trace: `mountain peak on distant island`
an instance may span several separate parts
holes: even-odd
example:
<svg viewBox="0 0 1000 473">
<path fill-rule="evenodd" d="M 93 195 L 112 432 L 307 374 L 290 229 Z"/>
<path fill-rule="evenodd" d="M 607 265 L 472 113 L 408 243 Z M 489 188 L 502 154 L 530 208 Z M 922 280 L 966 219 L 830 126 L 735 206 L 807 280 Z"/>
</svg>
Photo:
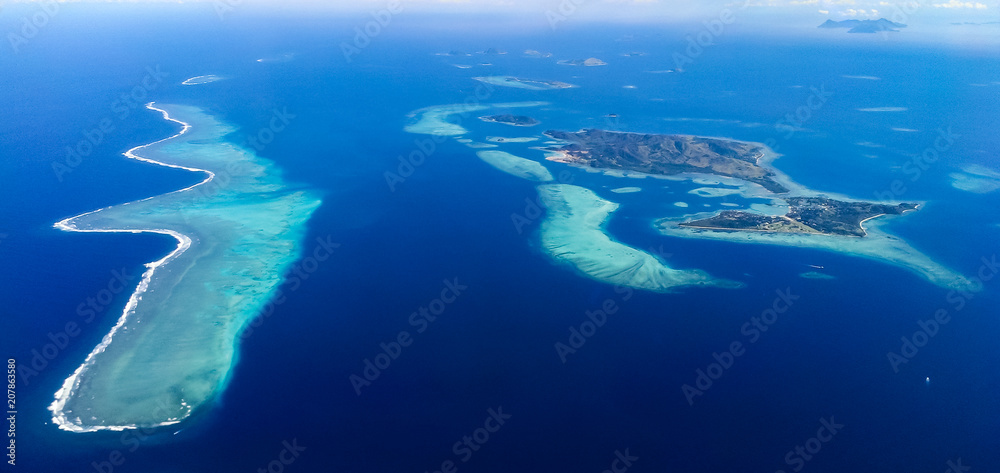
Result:
<svg viewBox="0 0 1000 473">
<path fill-rule="evenodd" d="M 900 28 L 906 28 L 906 24 L 898 23 L 882 18 L 876 20 L 846 20 L 840 21 L 828 20 L 819 26 L 819 28 L 848 28 L 848 33 L 863 33 L 892 32 L 898 32 Z"/>
</svg>

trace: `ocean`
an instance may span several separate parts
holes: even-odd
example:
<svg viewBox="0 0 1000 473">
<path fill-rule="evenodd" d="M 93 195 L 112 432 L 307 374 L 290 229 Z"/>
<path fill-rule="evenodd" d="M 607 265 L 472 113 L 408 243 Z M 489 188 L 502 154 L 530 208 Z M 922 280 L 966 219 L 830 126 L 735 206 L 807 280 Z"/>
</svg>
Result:
<svg viewBox="0 0 1000 473">
<path fill-rule="evenodd" d="M 68 5 L 15 55 L 5 48 L 0 103 L 3 184 L 0 188 L 0 289 L 4 354 L 25 366 L 17 385 L 17 465 L 4 471 L 59 472 L 420 472 L 451 471 L 604 471 L 625 457 L 636 471 L 944 471 L 957 459 L 981 472 L 1000 467 L 1000 387 L 996 280 L 965 296 L 933 285 L 906 269 L 833 252 L 662 236 L 650 221 L 682 212 L 673 202 L 715 206 L 719 200 L 690 195 L 694 182 L 624 179 L 573 171 L 573 182 L 623 205 L 607 226 L 617 240 L 658 254 L 674 268 L 694 268 L 746 284 L 742 289 L 688 288 L 666 294 L 607 286 L 549 258 L 538 242 L 539 217 L 515 226 L 538 196 L 533 184 L 493 170 L 460 142 L 444 141 L 394 189 L 385 180 L 425 137 L 403 132 L 414 109 L 462 101 L 484 89 L 471 77 L 504 75 L 572 83 L 579 88 L 543 91 L 495 87 L 481 100 L 492 103 L 541 100 L 551 104 L 527 112 L 544 123 L 524 130 L 465 120 L 472 133 L 531 136 L 546 130 L 602 129 L 724 137 L 770 144 L 782 156 L 774 165 L 806 187 L 868 200 L 886 193 L 924 207 L 884 226 L 936 261 L 966 275 L 992 275 L 999 234 L 998 193 L 975 194 L 953 188 L 950 175 L 973 163 L 996 170 L 1000 99 L 996 52 L 883 38 L 808 34 L 799 39 L 742 29 L 723 36 L 675 73 L 676 58 L 700 26 L 563 25 L 558 31 L 506 29 L 496 25 L 437 31 L 419 18 L 403 19 L 347 61 L 341 47 L 367 19 L 233 14 L 222 21 L 207 7 Z M 243 341 L 228 386 L 213 405 L 182 424 L 156 431 L 69 433 L 54 427 L 48 407 L 56 390 L 114 324 L 146 263 L 160 258 L 176 246 L 168 236 L 62 233 L 51 225 L 83 212 L 176 190 L 202 180 L 199 175 L 128 160 L 122 152 L 176 133 L 177 125 L 142 107 L 149 101 L 196 106 L 241 129 L 230 138 L 283 168 L 286 181 L 320 192 L 324 202 L 308 224 L 307 254 L 323 240 L 339 244 L 330 259 L 288 275 L 284 295 Z M 569 344 L 599 310 L 607 319 L 571 353 L 560 358 L 556 343 Z M 891 358 L 920 329 L 934 334 L 895 367 Z M 0 24 L 5 32 L 35 5 L 5 7 Z M 556 59 L 602 58 L 607 67 L 558 66 Z M 372 380 L 363 377 L 382 352 L 392 360 Z M 186 87 L 183 80 L 210 73 L 225 80 Z M 770 308 L 776 315 L 765 331 L 753 328 Z M 288 118 L 287 128 L 268 134 L 275 115 Z M 816 265 L 835 279 L 803 279 Z M 698 377 L 727 364 L 705 389 Z M 938 308 L 947 311 L 948 321 L 928 330 Z M 526 48 L 553 53 L 551 58 L 525 58 Z M 640 193 L 616 194 L 610 188 L 642 186 Z M 537 159 L 533 143 L 511 147 Z M 684 386 L 701 388 L 689 403 Z M 501 55 L 476 54 L 489 48 L 507 51 Z M 889 106 L 903 111 L 859 111 Z M 404 331 L 411 343 L 395 345 Z"/>
</svg>

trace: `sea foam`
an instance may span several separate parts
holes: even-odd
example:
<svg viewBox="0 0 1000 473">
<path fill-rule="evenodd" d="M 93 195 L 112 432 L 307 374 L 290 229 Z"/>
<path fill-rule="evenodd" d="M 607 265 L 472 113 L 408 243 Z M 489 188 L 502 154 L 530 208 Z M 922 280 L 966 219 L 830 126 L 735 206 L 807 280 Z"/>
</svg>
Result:
<svg viewBox="0 0 1000 473">
<path fill-rule="evenodd" d="M 307 220 L 322 201 L 311 191 L 291 187 L 282 180 L 280 169 L 250 151 L 222 140 L 224 136 L 236 130 L 192 106 L 146 106 L 183 127 L 176 135 L 128 150 L 126 157 L 157 165 L 206 174 L 205 179 L 192 186 L 155 197 L 96 210 L 58 222 L 55 227 L 65 231 L 90 232 L 160 233 L 177 239 L 178 247 L 162 258 L 149 264 L 116 324 L 58 390 L 50 407 L 54 422 L 63 430 L 82 432 L 168 426 L 182 421 L 214 398 L 224 386 L 236 357 L 237 343 L 241 330 L 276 293 L 286 271 L 300 254 Z"/>
</svg>

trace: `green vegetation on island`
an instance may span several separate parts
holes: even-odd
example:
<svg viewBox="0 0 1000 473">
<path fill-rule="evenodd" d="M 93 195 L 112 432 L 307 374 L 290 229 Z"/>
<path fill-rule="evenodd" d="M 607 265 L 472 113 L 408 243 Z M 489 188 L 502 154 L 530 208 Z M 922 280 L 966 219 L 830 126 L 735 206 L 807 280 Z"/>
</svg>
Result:
<svg viewBox="0 0 1000 473">
<path fill-rule="evenodd" d="M 763 146 L 736 141 L 683 135 L 667 135 L 613 132 L 597 129 L 590 129 L 577 132 L 547 131 L 546 135 L 554 139 L 566 142 L 563 146 L 547 149 L 557 154 L 549 160 L 598 168 L 635 171 L 656 175 L 673 175 L 685 173 L 704 173 L 736 178 L 758 184 L 773 193 L 785 193 L 789 190 L 774 179 L 776 173 L 758 163 L 765 153 Z"/>
<path fill-rule="evenodd" d="M 514 126 L 519 126 L 528 127 L 538 125 L 540 122 L 532 117 L 507 114 L 500 114 L 502 115 L 497 115 L 478 117 L 483 121 L 488 122 L 501 123 Z"/>
<path fill-rule="evenodd" d="M 714 217 L 678 224 L 685 227 L 740 231 L 760 231 L 790 233 L 820 233 L 825 234 L 862 237 L 866 235 L 862 223 L 866 220 L 883 215 L 898 215 L 917 208 L 916 204 L 902 203 L 897 205 L 879 204 L 867 202 L 845 202 L 822 197 L 795 197 L 786 199 L 791 209 L 785 216 L 774 216 L 735 210 L 724 210 Z"/>
<path fill-rule="evenodd" d="M 597 129 L 576 132 L 546 131 L 546 135 L 566 144 L 547 149 L 554 154 L 548 160 L 596 168 L 632 171 L 655 175 L 673 175 L 685 173 L 711 174 L 739 179 L 757 184 L 774 194 L 787 194 L 790 190 L 777 180 L 777 172 L 760 162 L 766 153 L 764 145 L 714 138 L 708 138 L 685 135 L 668 135 L 610 132 Z M 784 215 L 770 215 L 757 211 L 725 210 L 711 217 L 677 224 L 684 227 L 728 231 L 749 231 L 806 234 L 810 233 L 861 237 L 866 235 L 862 222 L 883 215 L 896 215 L 918 208 L 914 203 L 884 204 L 867 202 L 834 200 L 825 196 L 783 196 L 790 210 Z M 724 195 L 739 191 L 720 189 L 710 195 Z"/>
</svg>

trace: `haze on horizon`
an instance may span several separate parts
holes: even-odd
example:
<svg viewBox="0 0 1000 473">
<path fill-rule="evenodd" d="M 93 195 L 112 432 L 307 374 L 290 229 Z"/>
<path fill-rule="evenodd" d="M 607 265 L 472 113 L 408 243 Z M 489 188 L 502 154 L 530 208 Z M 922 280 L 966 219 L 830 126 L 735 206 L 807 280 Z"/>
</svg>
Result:
<svg viewBox="0 0 1000 473">
<path fill-rule="evenodd" d="M 709 18 L 725 9 L 751 10 L 763 15 L 784 18 L 789 17 L 847 19 L 873 19 L 906 16 L 902 19 L 917 18 L 931 22 L 935 20 L 986 22 L 1000 21 L 1000 0 L 754 0 L 12 0 L 8 3 L 37 3 L 41 2 L 80 3 L 207 3 L 236 8 L 243 6 L 264 7 L 280 7 L 284 9 L 313 9 L 321 11 L 368 11 L 382 9 L 395 1 L 406 10 L 461 14 L 570 14 L 587 19 L 656 21 L 661 20 L 679 21 Z"/>
</svg>

